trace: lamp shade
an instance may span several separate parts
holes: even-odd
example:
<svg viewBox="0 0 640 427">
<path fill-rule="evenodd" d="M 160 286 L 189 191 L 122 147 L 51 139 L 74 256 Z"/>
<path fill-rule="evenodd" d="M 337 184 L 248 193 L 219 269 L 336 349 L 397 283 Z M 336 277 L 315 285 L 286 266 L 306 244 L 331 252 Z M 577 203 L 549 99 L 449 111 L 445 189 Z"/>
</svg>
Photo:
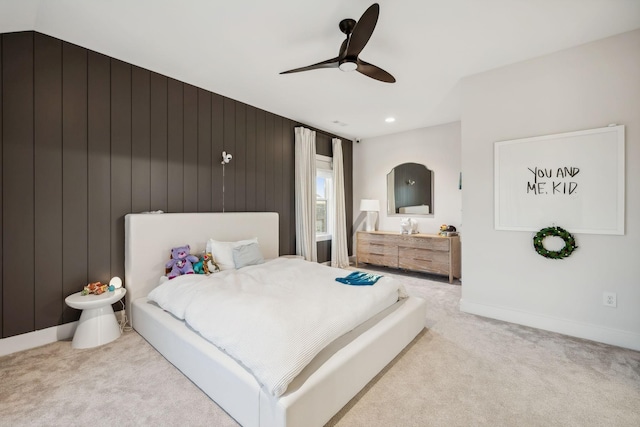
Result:
<svg viewBox="0 0 640 427">
<path fill-rule="evenodd" d="M 109 285 L 115 287 L 113 288 L 117 289 L 122 287 L 122 282 L 121 278 L 120 278 L 116 276 L 116 277 L 111 278 Z"/>
<path fill-rule="evenodd" d="M 380 209 L 380 205 L 379 200 L 369 199 L 362 199 L 360 205 L 360 211 L 368 211 L 366 212 L 373 211 L 378 212 Z"/>
</svg>

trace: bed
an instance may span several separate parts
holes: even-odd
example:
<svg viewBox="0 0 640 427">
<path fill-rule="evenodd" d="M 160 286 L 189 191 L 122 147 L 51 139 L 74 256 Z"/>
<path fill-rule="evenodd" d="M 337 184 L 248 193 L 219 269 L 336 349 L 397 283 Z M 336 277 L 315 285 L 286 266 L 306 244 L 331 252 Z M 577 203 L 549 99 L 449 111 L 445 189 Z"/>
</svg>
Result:
<svg viewBox="0 0 640 427">
<path fill-rule="evenodd" d="M 241 425 L 266 427 L 322 426 L 347 403 L 410 342 L 424 327 L 426 314 L 425 303 L 419 298 L 411 297 L 402 299 L 334 341 L 319 353 L 288 387 L 285 393 L 277 397 L 265 390 L 251 373 L 227 354 L 205 339 L 185 323 L 148 300 L 149 293 L 158 286 L 159 273 L 163 268 L 169 248 L 189 243 L 193 254 L 201 252 L 210 236 L 225 241 L 235 241 L 257 237 L 264 259 L 279 258 L 278 214 L 269 212 L 243 213 L 128 214 L 125 218 L 125 286 L 127 290 L 126 309 L 133 328 Z"/>
</svg>

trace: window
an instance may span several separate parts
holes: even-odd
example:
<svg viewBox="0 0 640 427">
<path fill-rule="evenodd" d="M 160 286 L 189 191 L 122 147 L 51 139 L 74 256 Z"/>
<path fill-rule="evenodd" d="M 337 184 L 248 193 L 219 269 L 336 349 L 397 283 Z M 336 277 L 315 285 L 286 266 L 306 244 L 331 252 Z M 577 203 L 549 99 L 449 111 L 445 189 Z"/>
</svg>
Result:
<svg viewBox="0 0 640 427">
<path fill-rule="evenodd" d="M 331 157 L 316 155 L 316 241 L 330 240 L 332 235 L 334 205 L 332 161 Z"/>
</svg>

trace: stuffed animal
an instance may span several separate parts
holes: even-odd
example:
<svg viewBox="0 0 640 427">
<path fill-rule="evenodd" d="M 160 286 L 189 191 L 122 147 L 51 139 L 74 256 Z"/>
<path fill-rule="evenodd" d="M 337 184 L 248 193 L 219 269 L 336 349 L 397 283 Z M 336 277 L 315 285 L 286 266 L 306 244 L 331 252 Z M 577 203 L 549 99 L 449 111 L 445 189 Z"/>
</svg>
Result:
<svg viewBox="0 0 640 427">
<path fill-rule="evenodd" d="M 93 282 L 84 286 L 83 291 L 82 289 L 81 295 L 88 295 L 90 294 L 99 295 L 107 291 L 112 291 L 112 289 L 110 289 L 109 285 L 101 283 L 102 282 Z"/>
<path fill-rule="evenodd" d="M 220 271 L 220 267 L 219 266 L 216 262 L 211 253 L 205 253 L 203 257 L 205 274 L 210 274 L 215 273 Z"/>
<path fill-rule="evenodd" d="M 193 264 L 194 273 L 197 274 L 205 274 L 205 266 L 204 259 L 200 258 L 199 257 L 198 261 Z"/>
<path fill-rule="evenodd" d="M 442 224 L 440 227 L 439 235 L 444 236 L 456 235 L 454 234 L 457 230 L 456 227 L 452 225 Z"/>
<path fill-rule="evenodd" d="M 203 274 L 208 275 L 212 273 L 220 272 L 220 268 L 213 258 L 212 253 L 204 253 L 202 256 L 198 257 L 198 261 L 193 264 L 193 269 L 195 274 Z"/>
<path fill-rule="evenodd" d="M 192 263 L 198 261 L 197 257 L 190 254 L 190 245 L 178 247 L 172 249 L 171 252 L 172 257 L 166 264 L 167 269 L 172 268 L 167 278 L 171 279 L 183 274 L 193 274 L 194 272 Z"/>
</svg>

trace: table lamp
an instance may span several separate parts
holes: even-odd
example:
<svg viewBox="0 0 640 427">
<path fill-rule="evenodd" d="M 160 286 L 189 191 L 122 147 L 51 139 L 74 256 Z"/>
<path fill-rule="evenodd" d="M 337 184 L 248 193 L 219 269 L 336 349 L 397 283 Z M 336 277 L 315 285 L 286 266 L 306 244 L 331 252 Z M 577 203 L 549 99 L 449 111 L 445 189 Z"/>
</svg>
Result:
<svg viewBox="0 0 640 427">
<path fill-rule="evenodd" d="M 377 213 L 380 209 L 380 205 L 379 200 L 367 199 L 362 199 L 360 205 L 360 211 L 367 212 L 366 223 L 366 231 L 375 231 L 375 225 Z"/>
</svg>

